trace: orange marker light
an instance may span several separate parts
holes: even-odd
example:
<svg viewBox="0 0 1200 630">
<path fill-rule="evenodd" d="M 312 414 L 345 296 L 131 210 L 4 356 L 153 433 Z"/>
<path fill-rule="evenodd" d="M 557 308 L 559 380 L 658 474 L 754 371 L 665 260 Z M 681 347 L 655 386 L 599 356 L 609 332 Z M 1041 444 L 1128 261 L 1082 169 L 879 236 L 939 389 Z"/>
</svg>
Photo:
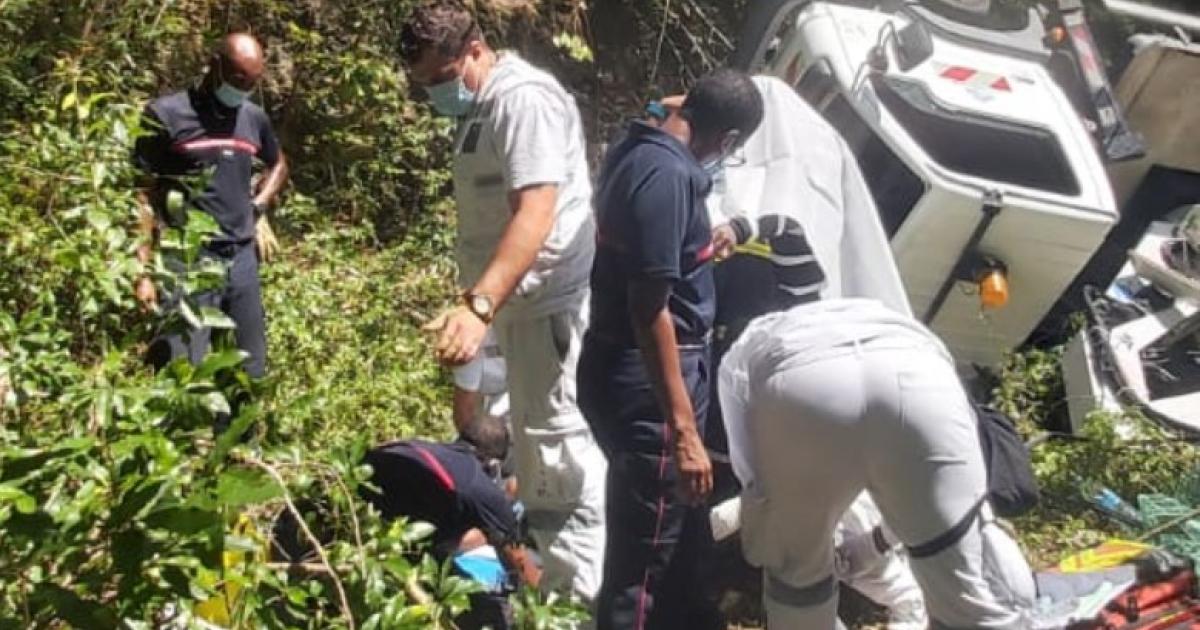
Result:
<svg viewBox="0 0 1200 630">
<path fill-rule="evenodd" d="M 985 271 L 981 274 L 978 281 L 980 301 L 983 308 L 988 309 L 998 309 L 1003 307 L 1008 303 L 1010 295 L 1008 279 L 1004 270 L 993 268 Z"/>
</svg>

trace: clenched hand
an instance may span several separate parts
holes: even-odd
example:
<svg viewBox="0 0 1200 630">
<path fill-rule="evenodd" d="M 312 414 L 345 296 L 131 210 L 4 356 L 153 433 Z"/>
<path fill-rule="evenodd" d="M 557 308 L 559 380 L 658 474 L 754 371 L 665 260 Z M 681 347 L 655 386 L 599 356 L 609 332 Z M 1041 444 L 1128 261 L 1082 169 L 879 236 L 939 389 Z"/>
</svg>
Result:
<svg viewBox="0 0 1200 630">
<path fill-rule="evenodd" d="M 717 260 L 724 260 L 732 256 L 737 245 L 737 240 L 736 235 L 732 227 L 727 224 L 723 224 L 713 229 L 712 237 L 714 250 Z"/>
<path fill-rule="evenodd" d="M 452 366 L 464 365 L 474 359 L 486 335 L 488 325 L 476 315 L 463 305 L 447 310 L 424 326 L 424 330 L 437 334 L 437 340 L 434 348 L 437 359 L 444 364 Z"/>
<path fill-rule="evenodd" d="M 693 429 L 677 434 L 675 442 L 675 458 L 684 495 L 692 504 L 700 504 L 711 492 L 713 488 L 713 477 L 712 466 L 701 438 L 696 431 Z"/>
</svg>

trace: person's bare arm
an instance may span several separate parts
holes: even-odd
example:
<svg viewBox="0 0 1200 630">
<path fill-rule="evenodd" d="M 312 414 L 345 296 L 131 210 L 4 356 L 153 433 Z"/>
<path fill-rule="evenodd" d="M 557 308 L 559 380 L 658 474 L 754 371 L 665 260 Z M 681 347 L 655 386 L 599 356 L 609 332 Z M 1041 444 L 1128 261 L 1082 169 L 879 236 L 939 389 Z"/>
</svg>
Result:
<svg viewBox="0 0 1200 630">
<path fill-rule="evenodd" d="M 483 397 L 479 392 L 470 391 L 457 386 L 454 389 L 452 411 L 455 429 L 461 434 L 466 426 L 481 412 Z"/>
<path fill-rule="evenodd" d="M 136 256 L 144 269 L 152 260 L 157 234 L 157 219 L 149 199 L 152 182 L 143 181 L 135 193 L 138 209 L 137 237 L 139 240 L 136 251 Z M 153 280 L 148 274 L 143 272 L 135 282 L 135 297 L 144 310 L 150 311 L 156 309 L 157 299 L 157 293 Z"/>
<path fill-rule="evenodd" d="M 485 295 L 491 298 L 494 310 L 498 310 L 510 297 L 520 280 L 528 271 L 553 228 L 558 190 L 557 184 L 540 184 L 510 192 L 509 198 L 512 215 L 487 267 L 471 289 L 471 293 Z M 486 334 L 487 324 L 464 306 L 459 306 L 443 314 L 428 325 L 427 329 L 440 331 L 435 350 L 438 360 L 451 365 L 461 365 L 473 359 Z"/>
<path fill-rule="evenodd" d="M 537 588 L 540 583 L 542 571 L 532 560 L 523 545 L 515 543 L 499 546 L 499 556 L 505 567 L 519 578 L 522 583 Z"/>
<path fill-rule="evenodd" d="M 666 279 L 641 279 L 630 284 L 628 299 L 631 322 L 653 388 L 673 435 L 676 461 L 685 491 L 692 501 L 699 501 L 711 492 L 713 483 L 711 465 L 698 430 L 691 401 L 683 379 L 673 321 L 667 305 L 670 288 Z"/>
<path fill-rule="evenodd" d="M 472 528 L 466 532 L 460 540 L 458 552 L 468 552 L 484 546 L 488 544 L 485 536 L 483 532 L 477 528 Z"/>
<path fill-rule="evenodd" d="M 260 181 L 254 199 L 255 204 L 264 208 L 270 207 L 278 198 L 286 184 L 289 173 L 289 166 L 285 155 L 281 149 L 275 163 L 265 173 Z"/>
<path fill-rule="evenodd" d="M 507 301 L 521 279 L 529 270 L 553 228 L 558 189 L 556 184 L 541 184 L 510 192 L 509 199 L 512 216 L 488 265 L 474 286 L 472 292 L 491 296 L 497 309 Z"/>
</svg>

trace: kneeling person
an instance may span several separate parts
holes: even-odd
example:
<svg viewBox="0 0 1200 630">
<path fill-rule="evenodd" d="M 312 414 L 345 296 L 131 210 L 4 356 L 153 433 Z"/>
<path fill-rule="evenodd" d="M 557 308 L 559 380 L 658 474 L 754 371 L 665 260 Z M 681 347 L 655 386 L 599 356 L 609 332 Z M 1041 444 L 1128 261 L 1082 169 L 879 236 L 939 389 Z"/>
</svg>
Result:
<svg viewBox="0 0 1200 630">
<path fill-rule="evenodd" d="M 453 443 L 434 443 L 417 440 L 395 441 L 369 451 L 364 460 L 373 468 L 372 483 L 379 491 L 363 489 L 364 497 L 379 509 L 385 518 L 405 517 L 434 524 L 434 555 L 440 558 L 454 557 L 459 551 L 469 551 L 484 541 L 495 549 L 504 569 L 522 583 L 537 587 L 542 573 L 522 544 L 511 498 L 502 489 L 504 482 L 500 470 L 508 448 L 508 433 L 502 420 L 482 414 L 461 428 L 462 436 Z M 489 627 L 498 629 L 507 627 L 507 608 L 502 600 L 495 597 L 478 596 L 473 598 L 470 618 L 458 619 L 458 626 L 464 628 Z"/>
</svg>

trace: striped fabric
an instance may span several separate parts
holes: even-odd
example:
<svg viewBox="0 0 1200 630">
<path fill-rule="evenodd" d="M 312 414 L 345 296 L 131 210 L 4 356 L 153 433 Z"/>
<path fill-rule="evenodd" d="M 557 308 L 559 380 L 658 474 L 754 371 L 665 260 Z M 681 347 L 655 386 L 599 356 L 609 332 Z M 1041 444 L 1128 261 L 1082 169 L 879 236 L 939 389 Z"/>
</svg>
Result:
<svg viewBox="0 0 1200 630">
<path fill-rule="evenodd" d="M 739 217 L 730 222 L 739 244 L 738 252 L 763 255 L 770 260 L 775 275 L 778 303 L 781 309 L 819 299 L 819 293 L 825 286 L 826 278 L 809 244 L 803 228 L 795 219 L 776 214 L 760 216 L 755 223 L 745 217 Z M 755 239 L 767 245 L 767 253 L 751 245 Z"/>
</svg>

